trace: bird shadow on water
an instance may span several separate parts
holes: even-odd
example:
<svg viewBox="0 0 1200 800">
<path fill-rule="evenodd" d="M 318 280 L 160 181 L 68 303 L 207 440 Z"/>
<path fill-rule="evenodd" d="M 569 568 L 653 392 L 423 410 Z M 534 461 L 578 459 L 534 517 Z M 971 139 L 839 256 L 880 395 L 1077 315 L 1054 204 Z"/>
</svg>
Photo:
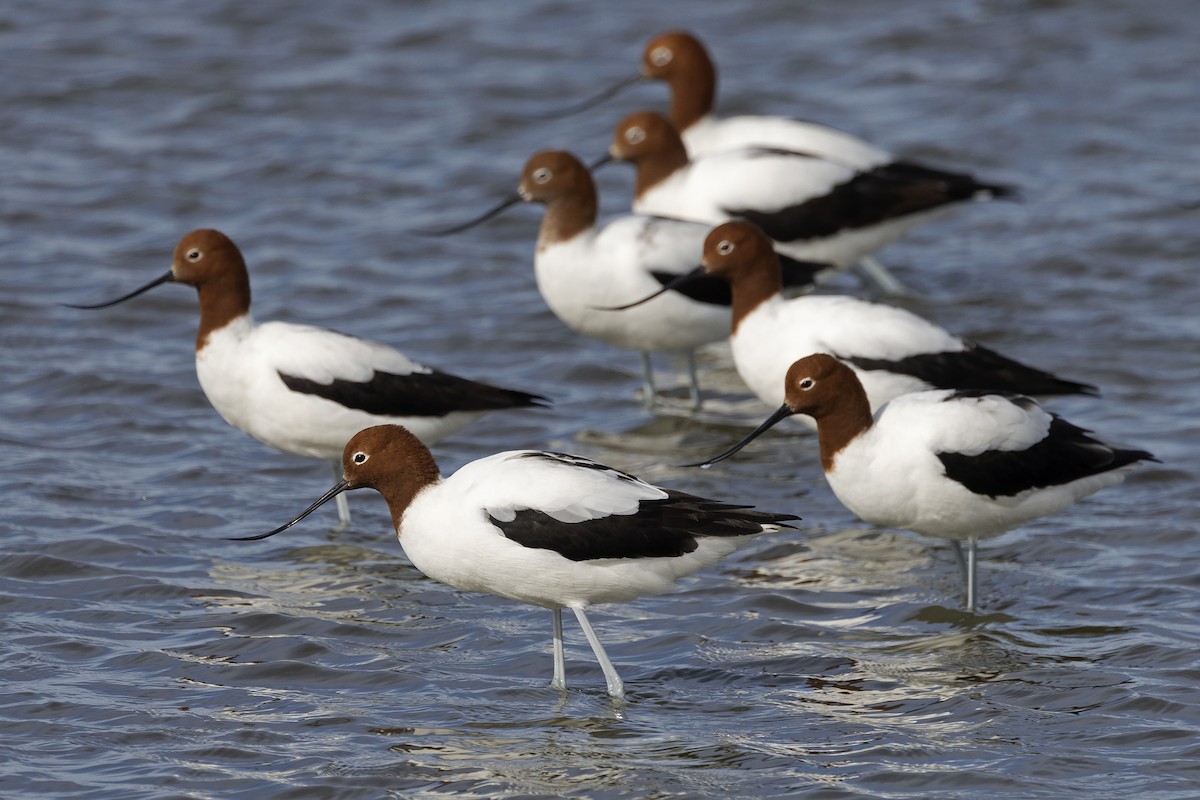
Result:
<svg viewBox="0 0 1200 800">
<path fill-rule="evenodd" d="M 785 494 L 806 493 L 810 482 L 794 480 L 795 464 L 806 466 L 808 453 L 798 454 L 796 447 L 816 448 L 816 439 L 797 425 L 778 437 L 779 445 L 757 461 L 732 462 L 711 470 L 699 468 L 699 464 L 737 441 L 760 422 L 765 408 L 756 398 L 734 397 L 727 404 L 708 399 L 699 411 L 686 409 L 677 414 L 665 413 L 657 405 L 652 415 L 637 418 L 633 424 L 616 430 L 582 429 L 575 432 L 570 444 L 583 454 L 602 462 L 632 470 L 644 479 L 682 481 L 703 486 L 711 482 L 729 482 L 720 476 L 736 474 L 756 483 L 773 483 L 787 487 Z"/>
<path fill-rule="evenodd" d="M 711 428 L 719 425 L 723 426 L 752 427 L 754 418 L 751 414 L 729 416 L 688 411 L 680 414 L 656 414 L 638 421 L 636 425 L 619 431 L 605 431 L 587 428 L 579 430 L 573 440 L 581 445 L 600 448 L 617 453 L 629 453 L 662 456 L 678 461 L 686 460 L 691 453 L 699 454 L 717 446 L 720 441 Z M 754 411 L 761 411 L 761 405 L 756 405 Z"/>
</svg>

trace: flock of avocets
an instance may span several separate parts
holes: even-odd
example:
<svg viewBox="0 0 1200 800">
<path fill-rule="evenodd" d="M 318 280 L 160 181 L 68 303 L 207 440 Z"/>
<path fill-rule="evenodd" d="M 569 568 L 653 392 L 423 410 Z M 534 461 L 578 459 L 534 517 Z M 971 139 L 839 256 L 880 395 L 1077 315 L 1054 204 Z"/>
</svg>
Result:
<svg viewBox="0 0 1200 800">
<path fill-rule="evenodd" d="M 656 403 L 649 352 L 687 353 L 692 406 L 700 405 L 693 350 L 730 336 L 736 370 L 759 399 L 779 409 L 735 447 L 705 463 L 726 459 L 778 421 L 797 414 L 815 423 L 823 472 L 840 502 L 867 522 L 951 540 L 958 558 L 969 611 L 977 608 L 976 543 L 1118 483 L 1149 452 L 1112 447 L 1041 407 L 1026 395 L 1094 394 L 1094 388 L 1023 365 L 899 308 L 851 297 L 801 293 L 826 275 L 862 262 L 886 291 L 898 285 L 870 256 L 877 248 L 956 203 L 1006 194 L 1004 187 L 902 161 L 848 134 L 818 124 L 767 116 L 714 117 L 715 69 L 702 44 L 689 34 L 671 31 L 649 41 L 639 74 L 604 93 L 602 98 L 637 80 L 662 79 L 671 86 L 671 114 L 635 113 L 618 124 L 609 157 L 636 165 L 633 212 L 597 227 L 597 192 L 588 166 L 564 151 L 538 152 L 526 164 L 517 193 L 476 222 L 522 200 L 546 205 L 534 261 L 538 288 L 552 312 L 577 333 L 642 353 L 647 406 Z M 454 587 L 497 595 L 552 609 L 555 688 L 565 688 L 561 609 L 573 610 L 605 674 L 609 695 L 623 696 L 622 682 L 587 620 L 585 608 L 667 590 L 679 577 L 711 565 L 754 535 L 786 528 L 797 518 L 663 488 L 582 457 L 535 450 L 507 451 L 476 460 L 444 479 L 427 447 L 489 411 L 544 406 L 545 397 L 462 379 L 416 362 L 386 346 L 316 327 L 252 320 L 247 266 L 236 244 L 216 230 L 196 230 L 179 240 L 168 273 L 118 300 L 80 308 L 106 308 L 167 282 L 191 285 L 200 295 L 195 367 L 205 395 L 225 421 L 276 449 L 332 462 L 337 483 L 298 518 L 254 540 L 280 533 L 335 497 L 343 526 L 350 520 L 345 491 L 369 486 L 385 496 L 404 551 L 422 573 Z"/>
</svg>

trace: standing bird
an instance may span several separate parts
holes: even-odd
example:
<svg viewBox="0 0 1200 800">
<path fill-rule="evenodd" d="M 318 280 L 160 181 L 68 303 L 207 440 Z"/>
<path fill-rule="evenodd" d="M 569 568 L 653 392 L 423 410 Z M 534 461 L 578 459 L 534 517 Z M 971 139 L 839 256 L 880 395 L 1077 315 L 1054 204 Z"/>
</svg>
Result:
<svg viewBox="0 0 1200 800">
<path fill-rule="evenodd" d="M 806 153 L 863 171 L 896 162 L 890 153 L 852 134 L 811 121 L 764 115 L 745 115 L 719 119 L 714 112 L 717 89 L 717 68 L 705 47 L 694 35 L 681 31 L 668 31 L 652 37 L 644 48 L 639 72 L 623 79 L 591 98 L 548 116 L 562 116 L 587 109 L 631 86 L 654 80 L 667 82 L 670 92 L 669 120 L 679 132 L 691 156 L 696 157 L 722 151 L 755 147 L 767 147 Z"/>
<path fill-rule="evenodd" d="M 649 352 L 679 352 L 686 355 L 692 408 L 699 408 L 700 398 L 693 351 L 698 347 L 728 337 L 731 298 L 728 285 L 719 279 L 701 279 L 678 291 L 670 291 L 652 308 L 641 308 L 619 316 L 602 308 L 632 301 L 697 268 L 709 226 L 705 224 L 638 214 L 623 215 L 597 228 L 597 191 L 589 169 L 572 154 L 561 151 L 545 151 L 534 154 L 526 163 L 519 186 L 520 199 L 546 205 L 533 261 L 539 291 L 551 311 L 573 331 L 641 354 L 644 380 L 643 398 L 648 408 L 656 396 Z M 790 288 L 810 288 L 818 275 L 831 269 L 830 265 L 799 262 L 781 258 L 785 284 Z"/>
<path fill-rule="evenodd" d="M 1090 436 L 1088 432 L 1045 410 L 1029 397 L 973 391 L 926 391 L 897 397 L 873 415 L 865 390 L 854 371 L 831 355 L 820 353 L 797 360 L 786 372 L 784 405 L 737 445 L 700 466 L 708 466 L 731 456 L 778 421 L 799 413 L 816 419 L 821 463 L 828 483 L 844 506 L 866 522 L 952 540 L 964 579 L 967 609 L 974 614 L 977 604 L 977 539 L 993 537 L 1033 519 L 1060 511 L 1098 490 L 1120 483 L 1139 461 L 1158 461 L 1147 451 L 1115 448 Z M 960 541 L 969 543 L 964 559 Z"/>
<path fill-rule="evenodd" d="M 656 214 L 716 224 L 733 218 L 754 222 L 773 240 L 778 251 L 798 259 L 830 262 L 844 268 L 862 259 L 916 226 L 941 214 L 949 204 L 1009 194 L 1005 187 L 980 183 L 972 178 L 931 171 L 909 165 L 890 165 L 866 171 L 806 153 L 762 147 L 715 152 L 690 159 L 680 135 L 666 118 L 652 111 L 632 114 L 618 124 L 609 152 L 612 158 L 633 163 L 637 171 L 633 208 L 637 213 Z"/>
<path fill-rule="evenodd" d="M 464 231 L 523 201 L 541 203 L 546 207 L 535 250 L 534 267 L 539 292 L 556 317 L 575 332 L 640 353 L 643 371 L 643 400 L 649 409 L 657 396 L 649 356 L 653 352 L 676 352 L 686 355 L 692 409 L 700 407 L 700 396 L 694 357 L 695 348 L 728 337 L 729 287 L 719 279 L 699 279 L 678 291 L 668 291 L 661 305 L 619 316 L 608 313 L 608 308 L 635 300 L 698 267 L 708 224 L 636 213 L 619 216 L 598 227 L 598 197 L 591 171 L 573 155 L 564 151 L 541 151 L 531 156 L 524 167 L 517 192 L 471 220 L 442 229 L 421 231 L 430 236 Z M 793 294 L 811 290 L 815 282 L 837 270 L 832 264 L 799 261 L 781 255 L 782 283 Z"/>
<path fill-rule="evenodd" d="M 897 159 L 890 153 L 849 133 L 811 121 L 768 115 L 742 115 L 720 119 L 714 112 L 717 89 L 717 68 L 705 47 L 694 35 L 681 31 L 670 31 L 654 36 L 644 48 L 639 74 L 622 80 L 596 97 L 567 110 L 571 113 L 590 107 L 629 86 L 652 79 L 667 82 L 671 95 L 669 120 L 680 135 L 689 156 L 694 159 L 726 151 L 763 148 L 801 153 L 846 167 L 857 173 L 869 174 L 897 188 L 907 184 L 926 196 L 931 207 L 956 205 L 963 200 L 1013 195 L 1011 188 L 984 183 L 968 175 L 931 168 L 911 161 Z M 864 271 L 885 291 L 898 292 L 902 285 L 869 254 L 859 259 Z M 967 198 L 963 191 L 973 183 L 980 190 Z M 872 183 L 864 181 L 861 190 L 868 192 Z"/>
<path fill-rule="evenodd" d="M 685 292 L 667 292 L 660 307 L 638 309 L 629 315 L 613 315 L 602 308 L 629 302 L 697 267 L 705 232 L 703 224 L 634 214 L 619 217 L 601 228 L 597 227 L 598 200 L 595 184 L 588 168 L 568 152 L 546 151 L 534 154 L 525 165 L 518 189 L 521 200 L 545 204 L 533 262 L 538 289 L 550 310 L 573 331 L 640 354 L 643 373 L 643 402 L 650 409 L 656 395 L 650 352 L 679 352 L 686 356 L 692 408 L 699 408 L 700 398 L 694 355 L 695 348 L 728 337 L 729 292 L 713 280 Z"/>
<path fill-rule="evenodd" d="M 383 422 L 404 424 L 423 440 L 432 443 L 455 432 L 488 411 L 546 405 L 545 397 L 466 380 L 422 365 L 386 346 L 326 329 L 281 322 L 255 323 L 250 313 L 251 295 L 247 264 L 235 243 L 217 230 L 203 229 L 187 233 L 176 246 L 169 272 L 137 290 L 109 302 L 71 307 L 87 309 L 106 308 L 137 296 L 161 284 L 175 281 L 197 288 L 201 318 L 196 340 L 196 370 L 202 389 L 217 412 L 231 425 L 279 451 L 330 461 L 337 476 L 344 443 L 359 429 Z M 349 506 L 343 497 L 337 504 L 342 525 L 349 523 Z"/>
<path fill-rule="evenodd" d="M 701 268 L 666 287 L 684 286 L 695 275 L 719 276 L 730 282 L 733 300 L 731 346 L 734 363 L 743 381 L 767 406 L 776 407 L 783 401 L 784 377 L 793 361 L 818 352 L 830 353 L 851 367 L 864 387 L 872 411 L 901 394 L 935 388 L 1010 392 L 1035 395 L 1096 394 L 1093 386 L 1063 379 L 1020 363 L 956 335 L 904 309 L 847 296 L 813 295 L 787 298 L 782 294 L 778 261 L 770 241 L 753 223 L 727 222 L 712 229 L 705 241 Z"/>
<path fill-rule="evenodd" d="M 268 533 L 239 540 L 257 540 L 282 532 L 334 497 L 354 488 L 374 488 L 386 498 L 400 543 L 413 565 L 429 577 L 462 590 L 483 592 L 551 609 L 553 626 L 554 689 L 566 689 L 561 610 L 569 607 L 575 614 L 605 675 L 609 695 L 623 697 L 623 684 L 589 622 L 584 610 L 593 604 L 628 601 L 644 594 L 665 592 L 679 578 L 713 564 L 756 534 L 792 527 L 781 523 L 798 517 L 753 510 L 651 485 L 633 476 L 578 456 L 531 450 L 501 452 L 469 463 L 444 479 L 428 448 L 402 426 L 382 425 L 360 431 L 346 444 L 343 457 L 344 478 L 295 519 Z"/>
</svg>

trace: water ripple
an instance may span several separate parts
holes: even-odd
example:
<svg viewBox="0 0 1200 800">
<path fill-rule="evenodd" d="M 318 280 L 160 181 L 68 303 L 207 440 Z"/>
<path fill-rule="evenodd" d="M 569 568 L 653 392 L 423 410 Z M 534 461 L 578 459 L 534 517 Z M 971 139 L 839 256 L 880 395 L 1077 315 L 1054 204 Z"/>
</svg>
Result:
<svg viewBox="0 0 1200 800">
<path fill-rule="evenodd" d="M 0 419 L 0 726 L 0 795 L 53 798 L 800 797 L 1190 799 L 1200 778 L 1195 484 L 1200 340 L 1195 279 L 1194 82 L 1198 17 L 1151 4 L 1050 2 L 894 4 L 690 3 L 686 11 L 637 3 L 344 3 L 260 3 L 115 0 L 65 11 L 49 3 L 11 2 L 0 9 L 0 160 L 6 178 L 0 200 L 0 354 L 5 382 Z M 904 155 L 1021 185 L 1023 202 L 975 206 L 888 247 L 882 258 L 920 295 L 905 305 L 1005 352 L 1102 387 L 1103 398 L 1057 398 L 1052 407 L 1105 436 L 1153 450 L 1164 461 L 1071 510 L 983 544 L 983 616 L 960 612 L 957 570 L 945 543 L 862 525 L 837 504 L 821 477 L 813 437 L 799 425 L 760 439 L 753 454 L 705 471 L 677 467 L 733 444 L 766 413 L 738 380 L 725 346 L 699 354 L 710 399 L 700 415 L 686 413 L 677 359 L 655 359 L 672 405 L 652 417 L 639 406 L 637 358 L 567 334 L 538 298 L 530 264 L 538 211 L 523 207 L 453 240 L 411 236 L 511 191 L 530 152 L 555 146 L 598 155 L 622 113 L 665 102 L 662 86 L 646 86 L 579 117 L 534 123 L 527 116 L 566 104 L 631 70 L 648 34 L 686 24 L 707 40 L 722 66 L 721 106 L 729 112 L 777 111 L 832 122 Z M 729 497 L 805 517 L 797 530 L 762 538 L 672 593 L 591 613 L 629 689 L 626 703 L 612 703 L 586 641 L 567 625 L 567 693 L 552 691 L 549 613 L 436 585 L 406 562 L 379 497 L 355 497 L 355 524 L 339 534 L 321 514 L 277 544 L 223 541 L 276 526 L 329 486 L 328 467 L 275 453 L 227 427 L 203 399 L 194 374 L 195 297 L 178 285 L 104 312 L 61 308 L 121 293 L 163 272 L 179 235 L 201 225 L 227 229 L 249 259 L 258 319 L 304 320 L 385 341 L 445 369 L 553 396 L 552 410 L 487 419 L 437 446 L 445 470 L 495 450 L 529 446 L 571 450 L 695 493 Z M 599 177 L 605 214 L 627 207 L 632 175 L 618 168 Z"/>
</svg>

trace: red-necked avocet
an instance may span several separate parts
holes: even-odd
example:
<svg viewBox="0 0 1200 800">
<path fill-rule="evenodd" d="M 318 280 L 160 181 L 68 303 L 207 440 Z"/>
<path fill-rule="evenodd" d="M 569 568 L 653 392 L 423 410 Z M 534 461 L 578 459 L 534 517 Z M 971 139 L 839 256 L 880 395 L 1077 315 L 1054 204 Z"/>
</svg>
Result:
<svg viewBox="0 0 1200 800">
<path fill-rule="evenodd" d="M 645 594 L 666 592 L 678 579 L 715 563 L 754 535 L 786 528 L 793 515 L 769 513 L 654 486 L 631 475 L 578 456 L 534 450 L 505 451 L 469 463 L 444 479 L 428 447 L 401 426 L 383 424 L 359 432 L 344 446 L 344 478 L 296 518 L 273 531 L 241 540 L 258 540 L 284 531 L 333 498 L 351 489 L 374 488 L 386 498 L 400 543 L 412 564 L 431 578 L 462 590 L 488 593 L 552 610 L 554 688 L 566 689 L 562 633 L 562 608 L 573 610 L 605 675 L 609 695 L 623 697 L 623 684 L 584 613 L 591 605 L 627 601 Z"/>
<path fill-rule="evenodd" d="M 733 448 L 705 462 L 705 467 L 729 457 L 780 420 L 799 413 L 816 419 L 821 463 L 831 489 L 846 508 L 867 522 L 952 540 L 963 575 L 967 609 L 973 613 L 977 606 L 977 540 L 993 537 L 1033 519 L 1064 510 L 1090 494 L 1123 481 L 1139 461 L 1157 461 L 1146 451 L 1113 447 L 1066 420 L 1048 412 L 1027 396 L 967 390 L 926 390 L 897 397 L 872 414 L 870 403 L 855 371 L 829 354 L 819 353 L 798 360 L 786 371 L 784 401 L 777 411 Z M 962 554 L 961 541 L 967 541 L 967 555 Z"/>
<path fill-rule="evenodd" d="M 279 451 L 331 461 L 335 474 L 341 474 L 340 461 L 345 442 L 361 428 L 384 422 L 404 424 L 423 440 L 432 443 L 455 432 L 488 411 L 545 405 L 545 397 L 483 384 L 424 366 L 390 347 L 331 330 L 283 322 L 256 323 L 252 317 L 250 283 L 245 261 L 235 242 L 216 230 L 202 229 L 187 233 L 176 246 L 169 272 L 146 285 L 110 302 L 72 307 L 103 308 L 131 299 L 161 284 L 173 282 L 193 286 L 199 294 L 200 321 L 196 341 L 196 370 L 203 392 L 220 415 L 233 426 Z M 349 523 L 349 508 L 344 498 L 337 504 L 342 525 Z"/>
</svg>

